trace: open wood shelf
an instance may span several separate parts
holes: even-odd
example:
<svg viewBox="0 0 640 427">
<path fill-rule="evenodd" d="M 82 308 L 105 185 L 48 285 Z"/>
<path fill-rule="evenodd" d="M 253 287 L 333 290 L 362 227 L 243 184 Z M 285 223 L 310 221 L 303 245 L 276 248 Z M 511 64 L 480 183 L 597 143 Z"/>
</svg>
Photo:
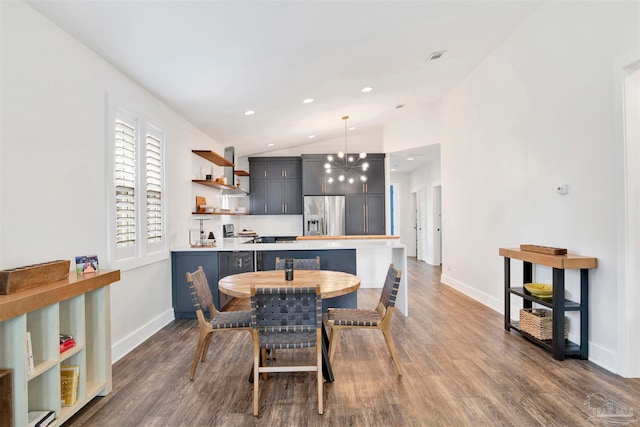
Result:
<svg viewBox="0 0 640 427">
<path fill-rule="evenodd" d="M 248 194 L 243 190 L 238 187 L 231 186 L 223 184 L 217 183 L 215 181 L 201 180 L 197 180 L 195 179 L 191 182 L 218 189 L 225 191 L 223 194 L 246 195 Z"/>
<path fill-rule="evenodd" d="M 234 170 L 234 174 L 237 176 L 250 176 L 249 172 L 242 170 L 236 169 L 238 170 Z"/>
<path fill-rule="evenodd" d="M 192 150 L 193 153 L 219 166 L 228 167 L 232 167 L 235 165 L 218 154 L 212 151 L 208 150 Z"/>
</svg>

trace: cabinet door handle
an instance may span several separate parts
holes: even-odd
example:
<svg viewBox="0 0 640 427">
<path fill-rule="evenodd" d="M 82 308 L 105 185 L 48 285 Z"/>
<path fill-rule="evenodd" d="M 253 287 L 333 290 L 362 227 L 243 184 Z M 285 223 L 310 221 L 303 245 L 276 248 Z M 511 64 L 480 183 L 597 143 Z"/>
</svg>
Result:
<svg viewBox="0 0 640 427">
<path fill-rule="evenodd" d="M 368 205 L 365 205 L 366 217 L 365 228 L 366 226 L 366 233 L 368 233 Z"/>
<path fill-rule="evenodd" d="M 267 213 L 267 206 L 265 203 L 264 208 L 264 213 Z"/>
</svg>

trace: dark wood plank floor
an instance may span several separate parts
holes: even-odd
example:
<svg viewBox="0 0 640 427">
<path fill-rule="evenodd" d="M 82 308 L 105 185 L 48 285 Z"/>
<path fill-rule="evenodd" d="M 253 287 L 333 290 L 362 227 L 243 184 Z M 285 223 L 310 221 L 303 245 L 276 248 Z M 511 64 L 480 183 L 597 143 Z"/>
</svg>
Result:
<svg viewBox="0 0 640 427">
<path fill-rule="evenodd" d="M 175 320 L 113 366 L 113 392 L 106 397 L 96 398 L 64 426 L 245 426 L 249 425 L 342 426 L 535 426 L 540 425 L 561 426 L 604 425 L 598 417 L 592 422 L 593 408 L 605 398 L 640 413 L 640 379 L 623 379 L 589 362 L 572 359 L 559 362 L 515 333 L 504 332 L 502 316 L 468 297 L 440 283 L 440 270 L 409 257 L 408 270 L 410 318 L 397 313 L 393 321 L 393 331 L 404 375 L 397 376 L 390 360 L 381 334 L 376 331 L 348 331 L 343 333 L 333 364 L 335 383 L 325 383 L 325 415 L 318 415 L 313 373 L 287 373 L 272 375 L 261 386 L 260 418 L 252 416 L 252 386 L 247 380 L 252 361 L 250 335 L 244 332 L 214 334 L 207 361 L 200 364 L 193 383 L 188 378 L 197 336 L 196 320 Z M 360 307 L 373 307 L 379 296 L 379 289 L 360 289 L 358 293 Z M 279 361 L 298 356 L 291 351 L 278 351 Z M 247 301 L 234 302 L 234 309 L 247 308 Z M 590 405 L 584 405 L 589 396 L 596 393 Z"/>
</svg>

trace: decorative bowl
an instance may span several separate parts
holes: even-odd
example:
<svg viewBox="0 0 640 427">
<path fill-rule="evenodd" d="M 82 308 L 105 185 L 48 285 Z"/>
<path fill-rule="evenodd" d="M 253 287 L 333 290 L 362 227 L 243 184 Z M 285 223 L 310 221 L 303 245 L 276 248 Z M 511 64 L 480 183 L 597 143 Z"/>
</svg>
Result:
<svg viewBox="0 0 640 427">
<path fill-rule="evenodd" d="M 528 283 L 524 285 L 525 289 L 530 292 L 534 296 L 541 298 L 552 298 L 552 284 L 536 283 Z"/>
</svg>

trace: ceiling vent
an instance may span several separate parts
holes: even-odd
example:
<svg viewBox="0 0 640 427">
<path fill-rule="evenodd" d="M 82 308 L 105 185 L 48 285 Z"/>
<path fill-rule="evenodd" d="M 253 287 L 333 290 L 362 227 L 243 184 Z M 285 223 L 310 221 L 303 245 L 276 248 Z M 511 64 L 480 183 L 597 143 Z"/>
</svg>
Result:
<svg viewBox="0 0 640 427">
<path fill-rule="evenodd" d="M 433 52 L 429 57 L 427 61 L 430 61 L 438 59 L 442 57 L 446 51 L 447 50 L 445 50 L 441 51 Z"/>
</svg>

